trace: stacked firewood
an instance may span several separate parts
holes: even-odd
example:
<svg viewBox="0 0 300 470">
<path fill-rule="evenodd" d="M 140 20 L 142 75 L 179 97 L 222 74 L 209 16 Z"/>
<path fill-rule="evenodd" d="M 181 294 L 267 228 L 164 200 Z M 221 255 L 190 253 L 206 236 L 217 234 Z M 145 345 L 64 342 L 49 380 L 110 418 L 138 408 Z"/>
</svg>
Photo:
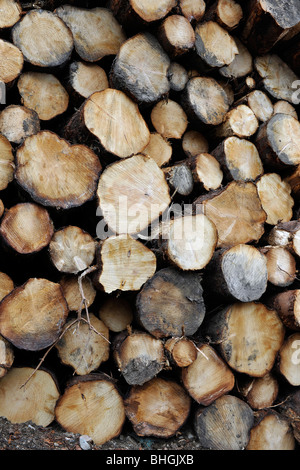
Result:
<svg viewBox="0 0 300 470">
<path fill-rule="evenodd" d="M 112 0 L 108 2 L 41 0 L 34 3 L 12 0 L 0 0 L 0 244 L 0 415 L 15 423 L 31 421 L 45 427 L 55 421 L 66 431 L 90 436 L 98 446 L 121 434 L 126 424 L 140 437 L 170 438 L 190 422 L 203 449 L 295 450 L 300 443 L 300 287 L 298 274 L 300 258 L 300 125 L 298 116 L 300 97 L 300 12 L 298 0 Z"/>
</svg>

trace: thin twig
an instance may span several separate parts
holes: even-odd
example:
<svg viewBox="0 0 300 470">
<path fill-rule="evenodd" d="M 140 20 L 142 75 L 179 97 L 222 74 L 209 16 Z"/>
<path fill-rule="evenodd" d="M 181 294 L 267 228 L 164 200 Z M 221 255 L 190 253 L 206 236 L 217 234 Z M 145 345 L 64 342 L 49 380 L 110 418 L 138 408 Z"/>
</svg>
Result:
<svg viewBox="0 0 300 470">
<path fill-rule="evenodd" d="M 91 266 L 81 273 L 78 278 L 78 283 L 81 296 L 82 297 L 81 304 L 77 313 L 77 318 L 66 326 L 56 340 L 47 350 L 39 362 L 37 366 L 26 381 L 22 384 L 20 388 L 24 387 L 41 366 L 50 352 L 56 345 L 70 328 L 72 328 L 76 324 L 80 325 L 80 321 L 88 324 L 90 329 L 95 333 L 99 335 L 109 343 L 111 342 L 101 333 L 96 330 L 91 323 L 90 320 L 87 302 L 83 289 L 82 285 L 82 281 L 85 276 L 90 273 L 96 270 L 98 266 Z M 81 311 L 83 306 L 85 307 L 86 316 L 87 318 L 82 317 Z"/>
</svg>

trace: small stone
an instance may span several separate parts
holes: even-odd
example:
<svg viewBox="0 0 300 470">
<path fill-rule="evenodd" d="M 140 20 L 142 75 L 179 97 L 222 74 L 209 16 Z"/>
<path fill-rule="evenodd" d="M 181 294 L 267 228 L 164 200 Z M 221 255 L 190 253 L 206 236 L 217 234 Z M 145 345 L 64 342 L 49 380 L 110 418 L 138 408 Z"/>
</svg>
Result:
<svg viewBox="0 0 300 470">
<path fill-rule="evenodd" d="M 79 444 L 82 450 L 91 450 L 91 446 L 92 440 L 88 435 L 83 435 L 79 437 Z"/>
</svg>

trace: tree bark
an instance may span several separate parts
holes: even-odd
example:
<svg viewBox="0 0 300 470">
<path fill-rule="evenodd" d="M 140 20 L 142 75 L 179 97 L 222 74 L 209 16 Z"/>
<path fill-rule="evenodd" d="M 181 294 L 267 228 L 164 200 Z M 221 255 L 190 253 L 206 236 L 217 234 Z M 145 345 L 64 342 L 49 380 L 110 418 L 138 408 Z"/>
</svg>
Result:
<svg viewBox="0 0 300 470">
<path fill-rule="evenodd" d="M 300 16 L 297 1 L 278 1 L 262 0 L 256 1 L 252 0 L 247 6 L 249 11 L 247 14 L 247 21 L 242 32 L 242 37 L 249 47 L 258 54 L 264 54 L 268 52 L 280 41 L 297 33 L 299 28 Z"/>
</svg>

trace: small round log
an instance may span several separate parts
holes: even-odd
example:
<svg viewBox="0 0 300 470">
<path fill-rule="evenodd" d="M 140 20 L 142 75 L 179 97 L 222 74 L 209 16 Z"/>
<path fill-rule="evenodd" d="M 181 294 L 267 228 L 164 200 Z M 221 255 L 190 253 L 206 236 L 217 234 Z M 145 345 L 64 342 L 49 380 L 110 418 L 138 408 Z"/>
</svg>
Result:
<svg viewBox="0 0 300 470">
<path fill-rule="evenodd" d="M 56 231 L 53 236 L 49 245 L 49 253 L 52 262 L 58 271 L 72 274 L 76 274 L 88 268 L 92 263 L 94 259 L 96 250 L 96 243 L 91 235 L 80 228 L 80 227 L 70 225 Z"/>
<path fill-rule="evenodd" d="M 74 44 L 72 34 L 70 30 L 65 23 L 57 15 L 50 11 L 39 9 L 28 11 L 18 23 L 16 23 L 12 29 L 12 36 L 13 42 L 22 52 L 25 60 L 31 64 L 41 67 L 55 67 L 60 66 L 66 63 L 70 57 L 73 50 Z M 57 39 L 54 42 L 53 38 Z"/>
<path fill-rule="evenodd" d="M 16 158 L 16 168 L 15 177 L 18 182 L 30 195 L 35 201 L 46 206 L 65 208 L 77 207 L 91 199 L 95 196 L 97 186 L 102 166 L 96 154 L 88 147 L 81 145 L 71 145 L 66 141 L 54 133 L 49 131 L 42 131 L 37 134 L 26 138 L 23 144 L 17 149 Z M 47 178 L 45 178 L 45 171 L 47 171 Z"/>
<path fill-rule="evenodd" d="M 222 310 L 214 314 L 214 318 L 205 325 L 206 336 L 218 344 L 218 348 L 223 358 L 232 369 L 238 372 L 247 374 L 252 377 L 261 377 L 272 370 L 277 355 L 284 341 L 285 328 L 277 312 L 258 302 L 253 302 L 239 303 L 239 302 L 226 307 Z"/>
<path fill-rule="evenodd" d="M 41 129 L 40 122 L 38 114 L 32 109 L 28 108 L 24 106 L 16 105 L 8 105 L 0 114 L 0 130 L 1 134 L 5 136 L 11 143 L 16 144 L 21 144 L 28 137 L 37 134 Z"/>
<path fill-rule="evenodd" d="M 156 257 L 154 253 L 140 241 L 136 240 L 125 234 L 116 236 L 112 236 L 101 242 L 97 248 L 97 263 L 98 267 L 97 278 L 97 282 L 106 293 L 110 293 L 117 290 L 124 291 L 137 291 L 142 287 L 144 283 L 154 275 L 157 266 Z"/>
<path fill-rule="evenodd" d="M 24 62 L 24 58 L 22 53 L 20 49 L 13 44 L 0 38 L 0 53 L 1 57 L 0 72 L 0 81 L 8 85 L 9 85 L 20 75 L 23 68 Z"/>
<path fill-rule="evenodd" d="M 128 396 L 125 400 L 125 408 L 126 414 L 133 426 L 135 433 L 139 436 L 153 436 L 161 438 L 168 438 L 174 436 L 184 423 L 189 415 L 191 403 L 191 399 L 183 388 L 176 382 L 159 378 L 155 378 L 141 386 L 133 386 Z"/>
<path fill-rule="evenodd" d="M 24 285 L 15 288 L 0 302 L 0 334 L 18 348 L 33 351 L 41 350 L 53 344 L 57 339 L 61 333 L 67 317 L 69 310 L 60 285 L 46 279 L 30 278 Z"/>
<path fill-rule="evenodd" d="M 233 389 L 235 382 L 235 376 L 225 362 L 221 359 L 212 346 L 205 344 L 197 346 L 197 357 L 195 361 L 183 369 L 181 374 L 183 384 L 191 397 L 198 403 L 205 406 L 208 406 L 221 396 L 229 392 Z"/>
<path fill-rule="evenodd" d="M 54 413 L 56 402 L 59 398 L 60 394 L 55 378 L 49 373 L 43 370 L 35 370 L 29 367 L 12 367 L 5 376 L 1 378 L 0 387 L 1 398 L 0 405 L 0 414 L 5 417 L 12 423 L 25 423 L 30 421 L 38 426 L 46 427 L 54 421 L 55 417 Z"/>
<path fill-rule="evenodd" d="M 54 226 L 47 210 L 43 207 L 33 203 L 20 203 L 13 206 L 8 210 L 5 213 L 1 221 L 0 230 L 1 236 L 10 247 L 18 253 L 25 254 L 36 253 L 49 245 L 54 232 Z"/>
<path fill-rule="evenodd" d="M 163 172 L 152 158 L 139 154 L 114 163 L 107 167 L 103 172 L 99 180 L 97 195 L 100 209 L 105 221 L 113 232 L 121 234 L 127 233 L 132 235 L 140 232 L 145 229 L 163 213 L 168 207 L 171 201 L 169 188 Z M 101 233 L 99 237 L 101 240 Z"/>
<path fill-rule="evenodd" d="M 75 49 L 80 58 L 88 62 L 96 62 L 107 56 L 117 54 L 121 45 L 126 39 L 123 29 L 109 9 L 98 7 L 89 9 L 87 8 L 81 8 L 71 5 L 66 4 L 58 7 L 55 11 L 56 15 L 66 24 L 72 33 L 74 42 Z"/>
<path fill-rule="evenodd" d="M 212 67 L 222 67 L 231 63 L 239 52 L 238 48 L 234 39 L 228 32 L 215 21 L 207 21 L 203 22 L 199 22 L 195 28 L 195 46 L 197 53 L 205 63 Z"/>
<path fill-rule="evenodd" d="M 26 72 L 20 75 L 17 85 L 24 106 L 33 110 L 36 112 L 40 120 L 47 121 L 52 119 L 62 114 L 67 110 L 69 103 L 69 96 L 66 90 L 58 79 L 52 74 L 36 72 Z"/>
<path fill-rule="evenodd" d="M 62 363 L 72 368 L 77 375 L 86 375 L 99 368 L 101 364 L 109 359 L 110 348 L 109 339 L 109 331 L 102 321 L 90 312 L 88 322 L 84 322 L 74 323 L 73 319 L 68 320 L 66 323 L 60 339 L 55 345 L 59 357 Z"/>
<path fill-rule="evenodd" d="M 248 377 L 243 377 L 238 380 L 237 387 L 241 395 L 246 401 L 253 410 L 259 410 L 271 407 L 274 403 L 278 395 L 279 391 L 279 384 L 277 379 L 275 375 L 271 373 L 268 373 L 262 377 L 258 378 Z"/>
<path fill-rule="evenodd" d="M 166 359 L 164 353 L 164 347 L 162 341 L 145 332 L 135 331 L 128 334 L 127 332 L 121 333 L 114 339 L 113 350 L 114 359 L 122 376 L 129 385 L 142 385 L 155 377 L 166 366 Z"/>
<path fill-rule="evenodd" d="M 76 377 L 68 384 L 66 389 L 57 402 L 55 409 L 55 419 L 66 431 L 83 435 L 88 435 L 96 445 L 101 445 L 112 439 L 120 434 L 126 417 L 124 407 L 123 400 L 113 380 L 108 375 L 97 373 Z"/>
<path fill-rule="evenodd" d="M 258 422 L 251 430 L 249 443 L 245 449 L 254 451 L 257 450 L 269 451 L 273 450 L 282 451 L 294 450 L 296 445 L 292 429 L 288 420 L 272 409 L 264 416 Z"/>
<path fill-rule="evenodd" d="M 285 340 L 279 352 L 279 361 L 278 366 L 279 370 L 282 375 L 290 385 L 296 387 L 300 385 L 300 332 L 296 332 L 288 336 Z"/>
<path fill-rule="evenodd" d="M 230 395 L 225 395 L 220 397 L 213 403 L 206 407 L 202 407 L 196 412 L 195 421 L 195 430 L 202 448 L 209 450 L 244 450 L 248 443 L 250 438 L 250 432 L 254 422 L 254 415 L 252 410 L 249 405 L 237 397 Z"/>
<path fill-rule="evenodd" d="M 119 333 L 131 326 L 134 317 L 132 305 L 125 298 L 117 296 L 118 297 L 114 297 L 110 295 L 101 305 L 99 309 L 98 316 L 109 329 L 111 331 L 115 333 Z"/>
<path fill-rule="evenodd" d="M 198 329 L 203 321 L 205 313 L 205 305 L 202 296 L 203 292 L 198 273 L 188 272 L 184 272 L 170 268 L 165 268 L 156 272 L 154 276 L 148 281 L 145 284 L 137 296 L 136 302 L 137 314 L 139 322 L 147 331 L 157 338 L 186 335 L 187 336 L 193 335 Z"/>
</svg>

